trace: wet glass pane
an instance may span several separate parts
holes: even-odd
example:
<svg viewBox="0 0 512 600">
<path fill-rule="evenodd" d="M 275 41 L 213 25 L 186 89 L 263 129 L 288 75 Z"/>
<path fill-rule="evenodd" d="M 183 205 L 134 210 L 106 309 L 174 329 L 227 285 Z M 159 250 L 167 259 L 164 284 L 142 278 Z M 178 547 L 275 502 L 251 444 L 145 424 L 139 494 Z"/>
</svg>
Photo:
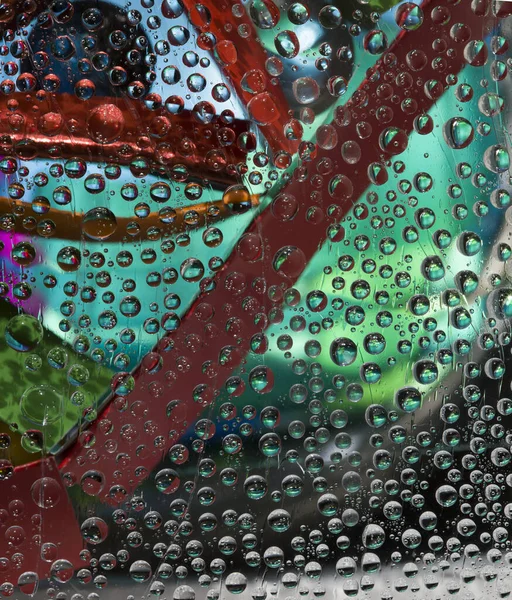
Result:
<svg viewBox="0 0 512 600">
<path fill-rule="evenodd" d="M 230 600 L 398 599 L 427 600 L 505 598 L 511 594 L 512 442 L 511 358 L 512 276 L 509 80 L 512 2 L 505 0 L 343 0 L 339 2 L 271 0 L 132 0 L 4 0 L 0 14 L 0 598 L 63 600 Z"/>
</svg>

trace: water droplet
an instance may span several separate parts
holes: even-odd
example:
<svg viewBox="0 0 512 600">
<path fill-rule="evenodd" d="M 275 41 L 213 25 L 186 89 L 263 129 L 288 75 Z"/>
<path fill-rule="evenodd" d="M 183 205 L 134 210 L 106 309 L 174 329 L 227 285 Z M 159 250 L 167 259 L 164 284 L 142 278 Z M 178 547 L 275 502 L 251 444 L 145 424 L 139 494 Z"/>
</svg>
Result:
<svg viewBox="0 0 512 600">
<path fill-rule="evenodd" d="M 80 528 L 83 539 L 88 543 L 94 545 L 102 543 L 108 537 L 108 525 L 104 520 L 98 517 L 91 517 L 84 520 Z"/>
<path fill-rule="evenodd" d="M 101 207 L 90 209 L 83 217 L 82 222 L 82 230 L 90 239 L 99 240 L 106 240 L 114 234 L 117 228 L 117 221 L 115 215 L 109 209 Z"/>
<path fill-rule="evenodd" d="M 34 482 L 31 487 L 31 496 L 36 505 L 44 509 L 52 508 L 58 505 L 62 494 L 61 487 L 55 479 L 50 477 L 44 477 Z"/>
</svg>

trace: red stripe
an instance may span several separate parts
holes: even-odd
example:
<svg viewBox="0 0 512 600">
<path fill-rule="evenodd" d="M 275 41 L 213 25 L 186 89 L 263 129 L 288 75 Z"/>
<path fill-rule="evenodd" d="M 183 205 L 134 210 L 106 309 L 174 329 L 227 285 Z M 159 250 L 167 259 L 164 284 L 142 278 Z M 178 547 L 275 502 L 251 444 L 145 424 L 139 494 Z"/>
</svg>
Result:
<svg viewBox="0 0 512 600">
<path fill-rule="evenodd" d="M 136 158 L 145 158 L 148 163 L 148 171 L 162 170 L 172 178 L 172 167 L 177 164 L 186 167 L 191 175 L 204 178 L 226 185 L 232 185 L 238 179 L 235 172 L 228 172 L 227 166 L 246 161 L 247 154 L 238 147 L 236 140 L 240 135 L 249 131 L 249 122 L 237 119 L 227 126 L 217 114 L 209 124 L 200 123 L 188 109 L 177 115 L 170 115 L 164 106 L 151 111 L 141 102 L 125 97 L 94 97 L 85 101 L 80 100 L 73 94 L 64 93 L 53 95 L 48 94 L 35 104 L 33 96 L 20 92 L 0 97 L 0 152 L 7 154 L 15 153 L 23 157 L 81 158 L 86 161 L 113 161 L 117 164 L 129 165 Z M 112 105 L 122 116 L 122 124 L 117 135 L 112 135 L 107 143 L 92 139 L 89 125 L 96 110 Z M 230 129 L 236 142 L 223 146 L 218 137 L 223 129 Z M 215 152 L 225 164 L 217 169 L 207 157 Z M 101 128 L 109 130 L 102 114 L 97 120 Z M 14 114 L 8 107 L 15 101 L 17 108 Z M 23 114 L 22 124 L 15 118 Z M 13 126 L 13 118 L 18 125 Z"/>
</svg>

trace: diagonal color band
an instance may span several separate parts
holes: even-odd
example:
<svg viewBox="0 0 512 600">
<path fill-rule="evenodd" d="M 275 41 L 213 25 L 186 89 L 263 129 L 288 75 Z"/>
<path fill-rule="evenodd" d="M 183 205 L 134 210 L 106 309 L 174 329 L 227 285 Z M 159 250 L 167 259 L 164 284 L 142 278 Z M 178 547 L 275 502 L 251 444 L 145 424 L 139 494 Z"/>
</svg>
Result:
<svg viewBox="0 0 512 600">
<path fill-rule="evenodd" d="M 384 183 L 387 179 L 385 162 L 404 149 L 417 118 L 426 114 L 448 87 L 447 76 L 455 77 L 465 65 L 464 48 L 471 39 L 484 39 L 493 20 L 483 13 L 476 14 L 469 1 L 434 0 L 422 4 L 426 19 L 419 31 L 402 33 L 378 62 L 345 107 L 339 110 L 334 126 L 341 141 L 358 141 L 365 145 L 361 160 L 353 166 L 344 163 L 338 146 L 331 150 L 317 149 L 316 160 L 304 163 L 273 201 L 251 225 L 241 239 L 221 272 L 216 275 L 211 291 L 201 294 L 176 332 L 159 344 L 165 366 L 158 374 L 152 374 L 142 365 L 136 375 L 135 390 L 126 398 L 115 398 L 89 431 L 97 437 L 94 447 L 87 449 L 76 443 L 60 465 L 61 471 L 71 482 L 78 482 L 85 472 L 92 469 L 102 472 L 106 482 L 101 496 L 116 504 L 147 476 L 163 457 L 166 450 L 173 445 L 223 388 L 226 379 L 241 362 L 248 350 L 251 337 L 267 327 L 271 310 L 279 307 L 268 290 L 274 286 L 281 290 L 292 286 L 315 253 L 328 237 L 334 243 L 343 239 L 343 231 L 335 225 L 372 183 Z M 391 119 L 383 126 L 376 117 L 376 110 L 385 104 Z M 451 30 L 455 24 L 462 24 L 455 36 Z M 309 209 L 314 209 L 314 219 L 307 219 Z M 169 412 L 167 407 L 173 399 L 175 408 Z"/>
</svg>

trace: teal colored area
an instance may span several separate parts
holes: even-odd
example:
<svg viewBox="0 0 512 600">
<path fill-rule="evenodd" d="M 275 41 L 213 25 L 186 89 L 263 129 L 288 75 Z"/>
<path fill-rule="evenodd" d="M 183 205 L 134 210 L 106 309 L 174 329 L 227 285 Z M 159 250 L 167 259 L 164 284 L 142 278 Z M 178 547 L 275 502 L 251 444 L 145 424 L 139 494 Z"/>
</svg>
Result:
<svg viewBox="0 0 512 600">
<path fill-rule="evenodd" d="M 298 306 L 285 307 L 283 323 L 267 329 L 270 349 L 263 361 L 276 374 L 276 384 L 271 395 L 273 404 L 284 403 L 290 419 L 294 414 L 289 390 L 295 383 L 311 387 L 311 371 L 298 375 L 293 373 L 292 363 L 303 360 L 309 365 L 316 362 L 321 368 L 319 392 L 308 389 L 307 399 L 294 410 L 298 419 L 312 399 L 319 399 L 324 406 L 329 402 L 342 402 L 347 410 L 359 412 L 374 402 L 392 408 L 396 390 L 413 385 L 423 393 L 425 402 L 435 402 L 443 397 L 439 387 L 445 377 L 454 372 L 478 350 L 476 342 L 480 334 L 493 330 L 488 321 L 485 300 L 492 287 L 486 265 L 496 257 L 495 241 L 504 222 L 505 210 L 495 208 L 490 200 L 491 193 L 502 185 L 499 175 L 486 168 L 483 159 L 486 149 L 500 141 L 499 119 L 485 119 L 479 111 L 477 102 L 459 103 L 452 86 L 429 112 L 436 126 L 430 135 L 410 134 L 408 149 L 394 159 L 395 172 L 390 167 L 388 184 L 370 187 L 360 200 L 370 212 L 365 219 L 358 220 L 353 210 L 342 220 L 346 238 L 340 243 L 326 242 L 310 262 L 295 287 L 302 299 Z M 443 291 L 457 288 L 458 274 L 470 270 L 479 276 L 478 289 L 460 295 L 460 307 L 470 315 L 470 324 L 461 330 L 454 326 L 454 308 L 448 308 L 442 300 Z M 475 128 L 475 139 L 466 149 L 455 150 L 448 146 L 443 133 L 443 124 L 455 116 L 464 116 Z M 358 357 L 350 366 L 334 365 L 329 352 L 332 341 L 339 337 L 348 337 L 358 345 Z M 434 383 L 419 384 L 413 375 L 415 362 L 426 359 L 434 360 L 440 374 Z M 429 256 L 439 257 L 445 269 L 445 275 L 437 281 L 427 281 L 421 267 Z M 478 232 L 482 239 L 482 249 L 474 256 L 464 255 L 459 248 L 466 232 Z M 363 339 L 372 332 L 384 334 L 387 348 L 374 357 L 364 350 Z M 476 92 L 485 93 L 480 86 L 481 71 L 467 66 L 459 76 L 459 83 L 471 85 Z M 413 315 L 409 304 L 415 295 L 425 295 L 430 301 L 428 312 L 420 316 Z M 306 298 L 314 290 L 327 297 L 326 309 L 317 312 L 308 309 Z M 438 229 L 451 232 L 451 245 L 442 250 L 434 244 L 433 235 Z M 436 221 L 431 228 L 422 230 L 418 225 L 418 218 L 424 208 L 432 210 Z M 432 189 L 421 194 L 413 184 L 421 172 L 432 176 Z M 376 383 L 367 383 L 361 378 L 362 366 L 370 362 L 369 373 L 377 366 L 382 375 Z M 294 347 L 287 352 L 278 349 L 278 338 L 283 335 L 291 335 Z M 414 226 L 419 233 L 415 243 L 404 242 L 404 228 Z M 369 249 L 360 252 L 354 248 L 354 240 L 361 235 L 369 238 Z M 245 373 L 263 362 L 260 355 L 248 354 Z M 253 393 L 250 399 L 244 395 L 244 402 L 252 401 L 260 407 L 269 402 L 269 397 Z M 338 265 L 341 256 L 353 257 L 353 269 L 343 272 Z M 362 279 L 369 289 L 367 298 L 358 301 L 351 292 L 363 287 Z M 461 340 L 467 340 L 470 349 L 468 355 L 452 351 Z M 305 327 L 302 331 L 292 331 L 291 324 L 298 317 L 304 317 Z M 350 324 L 350 314 L 364 310 L 364 321 Z M 376 294 L 383 291 L 390 295 L 386 305 L 377 305 Z M 477 124 L 484 122 L 490 124 L 488 136 L 478 133 Z M 334 291 L 333 278 L 342 276 L 344 289 Z M 332 379 L 340 375 L 344 381 L 343 389 L 336 389 Z M 361 399 L 354 403 L 347 400 L 347 389 L 357 392 L 352 397 Z M 365 275 L 365 266 L 374 261 L 376 271 Z M 444 332 L 443 341 L 436 342 L 433 335 L 439 331 Z M 383 266 L 390 276 L 387 280 L 378 274 Z M 420 346 L 421 337 L 431 340 L 426 348 Z M 332 322 L 328 330 L 321 326 L 324 318 Z M 398 350 L 399 343 L 406 350 L 408 341 L 411 349 L 402 354 Z M 313 322 L 319 331 L 314 335 L 308 330 Z M 393 246 L 397 248 L 388 256 L 382 251 Z M 389 313 L 379 324 L 378 313 Z M 472 172 L 465 179 L 460 175 L 465 169 Z M 308 356 L 307 346 L 314 350 L 315 356 Z M 459 220 L 454 215 L 464 213 L 468 215 Z M 435 327 L 427 319 L 436 319 Z M 498 265 L 503 275 L 504 263 Z"/>
<path fill-rule="evenodd" d="M 22 353 L 12 348 L 6 341 L 5 330 L 10 319 L 19 313 L 16 309 L 3 300 L 0 304 L 0 384 L 2 391 L 0 402 L 0 410 L 1 420 L 11 427 L 12 432 L 22 434 L 29 430 L 39 430 L 43 435 L 45 449 L 50 449 L 70 430 L 81 420 L 85 425 L 86 418 L 93 419 L 95 415 L 95 407 L 109 389 L 112 371 L 104 366 L 97 365 L 87 356 L 77 354 L 50 331 L 45 330 L 42 339 L 32 351 Z M 79 382 L 72 375 L 78 369 L 84 379 Z M 58 350 L 58 356 L 51 356 L 54 350 Z M 37 459 L 37 446 L 33 450 Z"/>
<path fill-rule="evenodd" d="M 246 213 L 229 216 L 226 220 L 212 219 L 209 225 L 217 227 L 223 232 L 223 241 L 218 247 L 209 247 L 203 242 L 204 227 L 185 227 L 182 232 L 171 237 L 160 236 L 154 241 L 148 239 L 120 242 L 92 242 L 88 239 L 70 240 L 60 236 L 61 231 L 53 238 L 31 237 L 36 250 L 36 261 L 23 270 L 28 277 L 35 276 L 33 304 L 46 328 L 67 344 L 73 345 L 79 327 L 91 340 L 91 353 L 96 349 L 104 353 L 106 364 L 119 370 L 132 370 L 166 332 L 160 325 L 154 334 L 145 324 L 146 319 L 153 317 L 159 322 L 165 312 L 175 312 L 180 317 L 184 315 L 199 291 L 199 282 L 186 281 L 180 274 L 183 263 L 191 258 L 198 258 L 203 265 L 205 277 L 213 275 L 208 263 L 216 257 L 224 261 L 230 254 L 235 244 L 256 213 L 250 210 Z M 144 227 L 144 220 L 137 217 L 134 210 L 138 203 L 145 202 L 157 211 L 161 206 L 152 203 L 149 196 L 151 186 L 161 180 L 152 174 L 137 182 L 139 197 L 131 202 L 122 198 L 123 185 L 135 182 L 128 169 L 124 167 L 118 180 L 106 180 L 106 190 L 100 194 L 89 194 L 84 188 L 84 179 L 52 178 L 43 189 L 33 187 L 24 195 L 23 202 L 31 203 L 39 196 L 52 199 L 56 189 L 64 185 L 70 190 L 72 199 L 70 204 L 61 208 L 75 214 L 75 219 L 81 219 L 81 215 L 96 207 L 106 207 L 116 215 L 117 219 L 131 219 Z M 75 271 L 64 274 L 56 261 L 60 250 L 71 245 L 82 252 L 82 265 Z M 166 207 L 194 210 L 194 203 L 185 197 L 183 184 L 173 184 L 171 198 Z M 97 297 L 93 302 L 83 302 L 79 293 L 71 298 L 64 284 L 75 281 L 81 291 L 85 287 L 96 287 Z M 144 308 L 137 316 L 123 316 L 119 309 L 121 301 L 128 296 L 135 296 Z M 209 204 L 222 199 L 223 191 L 206 185 L 199 202 Z M 109 309 L 117 314 L 117 324 L 107 329 L 100 326 L 101 314 Z M 100 272 L 108 272 L 112 280 L 111 284 L 103 287 L 97 284 Z M 161 250 L 161 244 L 170 238 L 175 246 L 172 253 L 166 254 Z M 127 329 L 133 330 L 133 342 L 121 343 L 121 332 Z M 174 294 L 181 300 L 178 307 L 166 303 L 166 294 Z M 48 275 L 57 279 L 56 286 L 48 290 L 42 283 Z M 165 273 L 174 268 L 178 274 L 176 280 L 166 284 Z M 131 263 L 124 267 L 118 258 L 121 253 L 130 253 Z M 103 266 L 94 266 L 91 257 L 96 252 L 103 256 Z M 123 289 L 123 282 L 128 279 L 134 282 L 135 290 L 129 292 Z M 61 323 L 65 317 L 70 325 L 69 331 L 63 331 Z M 88 175 L 102 170 L 92 165 L 88 165 Z M 71 303 L 70 314 L 63 312 L 63 303 Z M 84 317 L 91 326 L 84 328 L 79 324 Z M 10 247 L 6 246 L 2 258 L 8 259 Z M 111 350 L 110 340 L 117 341 L 117 350 Z M 151 279 L 162 279 L 160 284 L 152 284 Z M 107 302 L 105 293 L 112 295 Z"/>
</svg>

